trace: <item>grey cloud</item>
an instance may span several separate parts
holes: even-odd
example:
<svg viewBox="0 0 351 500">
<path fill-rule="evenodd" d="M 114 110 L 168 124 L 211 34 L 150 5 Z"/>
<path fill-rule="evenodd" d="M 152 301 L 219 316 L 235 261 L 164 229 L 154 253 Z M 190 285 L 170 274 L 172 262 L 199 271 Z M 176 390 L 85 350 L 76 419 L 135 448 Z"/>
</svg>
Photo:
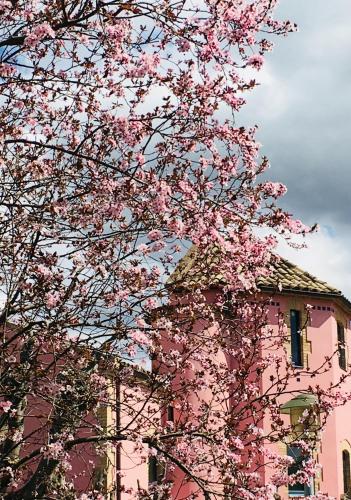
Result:
<svg viewBox="0 0 351 500">
<path fill-rule="evenodd" d="M 301 0 L 283 0 L 278 11 L 279 17 L 288 18 L 298 23 L 300 31 L 283 39 L 277 39 L 274 52 L 267 57 L 269 77 L 263 77 L 262 85 L 250 96 L 244 120 L 253 123 L 258 122 L 260 127 L 258 138 L 263 144 L 262 152 L 270 158 L 272 166 L 269 177 L 286 182 L 288 193 L 283 201 L 284 206 L 306 221 L 339 226 L 348 224 L 351 215 L 348 203 L 350 199 L 351 175 L 350 163 L 351 127 L 350 121 L 351 113 L 351 30 L 349 26 L 351 2 L 345 0 L 333 2 L 326 0 L 311 1 Z"/>
<path fill-rule="evenodd" d="M 267 177 L 284 182 L 288 188 L 288 193 L 281 202 L 282 206 L 307 223 L 319 222 L 323 228 L 321 235 L 309 239 L 310 250 L 301 252 L 283 251 L 293 261 L 337 286 L 350 296 L 351 292 L 351 235 L 351 161 L 351 4 L 350 0 L 282 0 L 276 17 L 294 20 L 299 25 L 299 32 L 282 39 L 276 39 L 274 52 L 267 56 L 266 69 L 256 77 L 263 84 L 249 96 L 247 106 L 241 118 L 244 123 L 259 124 L 258 140 L 263 144 L 261 152 L 270 158 L 271 165 Z"/>
</svg>

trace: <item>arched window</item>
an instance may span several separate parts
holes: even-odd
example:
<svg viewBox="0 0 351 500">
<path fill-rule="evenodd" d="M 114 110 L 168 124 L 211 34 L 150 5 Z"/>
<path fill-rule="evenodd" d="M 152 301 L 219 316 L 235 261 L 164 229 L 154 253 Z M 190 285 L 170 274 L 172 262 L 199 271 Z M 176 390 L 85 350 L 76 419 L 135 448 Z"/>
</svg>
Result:
<svg viewBox="0 0 351 500">
<path fill-rule="evenodd" d="M 351 483 L 350 468 L 350 455 L 348 451 L 343 449 L 342 454 L 343 474 L 344 492 L 345 494 L 350 492 Z"/>
</svg>

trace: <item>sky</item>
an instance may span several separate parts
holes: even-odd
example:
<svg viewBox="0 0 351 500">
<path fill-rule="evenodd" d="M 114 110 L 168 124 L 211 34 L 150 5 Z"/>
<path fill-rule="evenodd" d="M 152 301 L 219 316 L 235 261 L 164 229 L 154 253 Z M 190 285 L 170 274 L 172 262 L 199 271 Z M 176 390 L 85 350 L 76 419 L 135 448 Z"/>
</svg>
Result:
<svg viewBox="0 0 351 500">
<path fill-rule="evenodd" d="M 351 298 L 351 176 L 350 162 L 351 134 L 351 0 L 281 0 L 276 17 L 290 19 L 298 24 L 299 31 L 286 37 L 276 38 L 274 51 L 266 56 L 266 65 L 257 76 L 261 84 L 249 97 L 243 118 L 246 122 L 259 125 L 258 139 L 262 146 L 262 153 L 270 158 L 269 179 L 283 182 L 289 190 L 279 204 L 307 224 L 319 223 L 320 229 L 318 233 L 307 238 L 308 249 L 294 250 L 284 244 L 280 245 L 279 252 L 296 264 L 341 290 L 347 297 Z"/>
</svg>

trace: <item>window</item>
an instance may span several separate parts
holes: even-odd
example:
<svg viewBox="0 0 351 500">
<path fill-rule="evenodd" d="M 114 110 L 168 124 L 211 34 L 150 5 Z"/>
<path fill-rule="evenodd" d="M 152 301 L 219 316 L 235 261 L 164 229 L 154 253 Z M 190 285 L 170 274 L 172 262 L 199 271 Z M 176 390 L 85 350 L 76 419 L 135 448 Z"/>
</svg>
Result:
<svg viewBox="0 0 351 500">
<path fill-rule="evenodd" d="M 291 342 L 291 357 L 293 365 L 301 367 L 303 366 L 302 341 L 300 327 L 300 312 L 297 310 L 291 310 L 290 313 Z"/>
<path fill-rule="evenodd" d="M 288 475 L 292 475 L 297 473 L 302 467 L 302 463 L 305 458 L 302 454 L 300 448 L 295 446 L 288 446 L 287 452 L 288 456 L 292 457 L 294 459 L 294 463 L 288 467 Z M 288 491 L 289 497 L 305 497 L 313 494 L 312 489 L 310 484 L 296 483 L 288 486 Z"/>
<path fill-rule="evenodd" d="M 350 465 L 350 455 L 348 451 L 343 449 L 342 453 L 342 457 L 343 477 L 344 493 L 346 494 L 351 492 L 351 486 Z"/>
<path fill-rule="evenodd" d="M 339 362 L 339 366 L 344 370 L 348 369 L 347 368 L 346 363 L 346 356 L 345 337 L 344 326 L 340 323 L 338 321 L 337 326 L 338 347 Z"/>
<path fill-rule="evenodd" d="M 159 484 L 161 483 L 165 473 L 165 468 L 163 463 L 158 459 L 157 455 L 153 455 L 149 457 L 148 470 L 149 475 L 148 480 L 149 480 L 149 484 Z"/>
<path fill-rule="evenodd" d="M 149 465 L 148 469 L 149 473 L 149 483 L 157 483 L 158 481 L 158 469 L 157 458 L 154 456 L 150 456 L 149 459 Z"/>
<path fill-rule="evenodd" d="M 168 406 L 167 411 L 167 421 L 172 422 L 174 422 L 174 410 L 173 406 Z"/>
</svg>

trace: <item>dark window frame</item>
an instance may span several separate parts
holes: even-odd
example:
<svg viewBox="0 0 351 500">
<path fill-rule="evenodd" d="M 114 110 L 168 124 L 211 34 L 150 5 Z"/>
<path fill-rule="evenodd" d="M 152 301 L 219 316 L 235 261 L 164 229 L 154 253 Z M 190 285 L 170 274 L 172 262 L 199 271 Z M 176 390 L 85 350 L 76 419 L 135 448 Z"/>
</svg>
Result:
<svg viewBox="0 0 351 500">
<path fill-rule="evenodd" d="M 148 465 L 148 481 L 149 485 L 156 484 L 160 484 L 162 481 L 164 477 L 165 473 L 165 467 L 163 463 L 159 461 L 159 456 L 158 454 L 156 455 L 151 455 L 149 456 Z"/>
<path fill-rule="evenodd" d="M 301 329 L 301 314 L 299 310 L 291 309 L 290 312 L 290 328 L 291 356 L 291 360 L 293 365 L 297 367 L 303 367 L 304 360 L 303 357 L 303 349 Z"/>
<path fill-rule="evenodd" d="M 302 467 L 302 463 L 306 458 L 301 453 L 301 449 L 298 447 L 293 445 L 287 447 L 287 455 L 294 458 L 295 462 L 288 467 L 288 475 L 294 474 Z M 312 484 L 306 484 L 296 483 L 292 485 L 289 484 L 288 489 L 288 497 L 304 497 L 309 496 L 313 493 L 313 489 Z"/>
<path fill-rule="evenodd" d="M 148 467 L 148 480 L 149 484 L 156 483 L 158 483 L 158 464 L 157 457 L 152 455 L 153 456 L 149 456 Z"/>
<path fill-rule="evenodd" d="M 351 491 L 351 476 L 350 459 L 350 455 L 349 451 L 344 449 L 342 452 L 342 457 L 343 479 L 343 490 L 345 494 L 349 494 Z"/>
<path fill-rule="evenodd" d="M 344 325 L 340 322 L 337 322 L 337 328 L 338 350 L 338 356 L 339 366 L 342 370 L 347 371 L 346 352 L 345 331 Z"/>
<path fill-rule="evenodd" d="M 171 405 L 170 404 L 167 408 L 167 421 L 172 422 L 174 422 L 174 407 Z"/>
</svg>

